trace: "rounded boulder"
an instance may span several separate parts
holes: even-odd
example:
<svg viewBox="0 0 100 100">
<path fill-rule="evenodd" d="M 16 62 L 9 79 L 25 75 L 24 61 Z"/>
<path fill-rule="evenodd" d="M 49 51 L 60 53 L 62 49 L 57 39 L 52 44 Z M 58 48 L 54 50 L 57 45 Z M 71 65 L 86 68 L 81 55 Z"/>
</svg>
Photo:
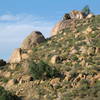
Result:
<svg viewBox="0 0 100 100">
<path fill-rule="evenodd" d="M 31 49 L 38 44 L 39 44 L 45 41 L 45 37 L 43 36 L 41 32 L 37 31 L 33 31 L 30 35 L 25 38 L 21 46 L 22 49 Z"/>
</svg>

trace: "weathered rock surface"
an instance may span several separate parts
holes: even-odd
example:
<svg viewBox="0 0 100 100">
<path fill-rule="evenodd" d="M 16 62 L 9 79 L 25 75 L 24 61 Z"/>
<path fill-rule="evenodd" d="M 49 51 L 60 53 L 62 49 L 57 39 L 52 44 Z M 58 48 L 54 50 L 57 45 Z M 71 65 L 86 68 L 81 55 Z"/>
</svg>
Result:
<svg viewBox="0 0 100 100">
<path fill-rule="evenodd" d="M 68 14 L 66 13 L 63 17 L 63 19 L 56 24 L 52 30 L 52 36 L 57 35 L 59 32 L 60 31 L 66 28 L 73 26 L 75 26 L 74 22 L 73 24 L 74 20 L 77 20 L 85 18 L 90 18 L 94 16 L 93 14 L 88 14 L 90 15 L 84 16 L 84 14 L 80 11 L 74 10 L 72 11 Z"/>
<path fill-rule="evenodd" d="M 74 10 L 70 12 L 70 15 L 71 19 L 83 19 L 84 18 L 84 14 L 83 16 L 82 12 L 75 10 Z"/>
<path fill-rule="evenodd" d="M 69 19 L 70 20 L 64 20 L 60 21 L 56 24 L 52 30 L 52 36 L 56 35 L 60 32 L 59 31 L 69 27 L 73 24 L 73 20 Z"/>
<path fill-rule="evenodd" d="M 22 49 L 31 49 L 38 44 L 44 42 L 45 40 L 45 39 L 41 32 L 37 31 L 33 31 L 30 35 L 26 37 L 21 46 Z"/>
<path fill-rule="evenodd" d="M 69 23 L 65 23 L 67 28 L 63 30 L 58 32 L 59 34 L 56 36 L 50 38 L 44 43 L 36 46 L 36 48 L 32 49 L 21 49 L 20 56 L 22 61 L 21 62 L 17 64 L 15 63 L 6 65 L 6 67 L 0 69 L 0 85 L 3 86 L 7 89 L 20 97 L 24 100 L 57 100 L 86 100 L 99 100 L 100 96 L 100 66 L 100 16 L 97 16 L 90 18 L 80 20 L 70 19 L 65 16 L 65 19 L 63 19 L 63 22 L 71 22 Z M 34 68 L 33 70 L 37 69 L 36 72 L 35 70 L 36 74 L 35 76 L 33 71 L 31 71 L 33 66 Z M 43 79 L 42 77 L 38 78 L 34 78 L 38 76 L 43 75 Z M 76 32 L 75 30 L 71 28 L 75 25 Z M 42 59 L 44 63 L 40 63 Z M 11 65 L 10 67 L 7 65 Z M 32 63 L 35 62 L 36 64 Z M 28 58 L 29 55 L 29 59 Z"/>
<path fill-rule="evenodd" d="M 96 17 L 95 16 L 95 15 L 91 13 L 89 14 L 88 14 L 86 18 Z"/>
<path fill-rule="evenodd" d="M 14 50 L 14 52 L 12 53 L 12 55 L 8 61 L 8 62 L 12 64 L 12 63 L 20 63 L 22 60 L 25 60 L 29 58 L 29 54 L 31 54 L 27 51 L 21 49 L 21 48 L 18 48 Z M 15 68 L 15 67 L 12 67 L 12 65 L 10 66 L 12 70 L 13 68 Z M 15 65 L 14 65 L 15 66 Z"/>
<path fill-rule="evenodd" d="M 4 77 L 9 78 L 11 76 L 11 72 L 5 71 L 3 74 Z"/>
<path fill-rule="evenodd" d="M 18 49 L 15 49 L 10 58 L 8 61 L 10 63 L 19 63 L 21 60 L 21 48 L 16 48 Z"/>
<path fill-rule="evenodd" d="M 13 63 L 12 62 L 9 66 L 9 67 L 11 70 L 15 70 L 17 68 L 17 64 Z"/>
</svg>

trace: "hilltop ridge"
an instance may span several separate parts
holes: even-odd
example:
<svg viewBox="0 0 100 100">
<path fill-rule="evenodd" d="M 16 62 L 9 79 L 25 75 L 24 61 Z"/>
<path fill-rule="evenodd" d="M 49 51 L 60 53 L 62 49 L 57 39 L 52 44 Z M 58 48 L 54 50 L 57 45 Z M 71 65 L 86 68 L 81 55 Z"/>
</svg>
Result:
<svg viewBox="0 0 100 100">
<path fill-rule="evenodd" d="M 7 91 L 8 90 L 24 100 L 99 100 L 100 98 L 100 15 L 93 15 L 93 16 L 86 18 L 79 19 L 77 18 L 69 19 L 69 18 L 64 21 L 63 20 L 65 26 L 61 29 L 61 28 L 56 31 L 56 34 L 46 39 L 42 37 L 43 41 L 39 42 L 34 44 L 33 42 L 29 41 L 30 39 L 28 37 L 29 44 L 32 43 L 32 44 L 31 48 L 27 49 L 20 48 L 18 49 L 12 54 L 13 56 L 10 60 L 4 67 L 0 67 L 0 86 L 4 87 Z M 38 40 L 38 38 L 40 34 L 39 33 L 35 40 Z M 36 31 L 35 34 L 37 34 Z M 63 26 L 58 26 L 61 27 Z"/>
</svg>

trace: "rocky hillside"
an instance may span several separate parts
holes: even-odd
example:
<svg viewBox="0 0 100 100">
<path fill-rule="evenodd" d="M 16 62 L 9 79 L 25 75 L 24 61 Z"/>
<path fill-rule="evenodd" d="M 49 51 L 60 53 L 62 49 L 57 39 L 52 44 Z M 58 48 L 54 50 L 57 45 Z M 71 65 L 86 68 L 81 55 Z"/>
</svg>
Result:
<svg viewBox="0 0 100 100">
<path fill-rule="evenodd" d="M 95 15 L 97 16 L 92 16 L 87 18 L 77 19 L 72 19 L 68 17 L 68 19 L 63 20 L 65 26 L 59 30 L 58 30 L 56 34 L 52 34 L 54 35 L 46 40 L 42 35 L 42 33 L 38 32 L 32 33 L 36 34 L 36 38 L 31 32 L 31 36 L 29 36 L 25 40 L 21 48 L 15 50 L 15 51 L 12 55 L 9 61 L 5 66 L 1 65 L 0 70 L 0 86 L 4 87 L 7 91 L 9 91 L 23 100 L 100 100 L 100 15 Z M 32 39 L 32 35 L 34 37 L 35 41 L 34 43 Z M 38 38 L 39 36 L 39 40 L 42 42 L 38 42 Z M 26 42 L 27 46 L 25 44 Z M 58 25 L 56 28 L 57 29 Z"/>
</svg>

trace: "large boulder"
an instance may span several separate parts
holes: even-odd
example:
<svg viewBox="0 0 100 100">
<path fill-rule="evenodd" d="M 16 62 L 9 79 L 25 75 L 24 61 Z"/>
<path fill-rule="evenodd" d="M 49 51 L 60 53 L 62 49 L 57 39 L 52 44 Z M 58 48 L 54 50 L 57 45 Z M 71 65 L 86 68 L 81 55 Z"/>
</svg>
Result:
<svg viewBox="0 0 100 100">
<path fill-rule="evenodd" d="M 24 50 L 20 48 L 16 48 L 18 49 L 15 49 L 10 58 L 8 61 L 10 64 L 13 64 L 19 63 L 23 60 L 27 60 L 29 58 L 29 54 L 27 50 Z M 11 69 L 13 69 L 12 66 L 13 65 L 11 65 Z M 15 69 L 15 66 L 14 67 Z"/>
<path fill-rule="evenodd" d="M 79 11 L 75 10 L 74 10 L 70 12 L 70 15 L 71 19 L 83 19 L 84 17 L 83 13 Z"/>
<path fill-rule="evenodd" d="M 59 32 L 60 31 L 66 28 L 70 28 L 73 24 L 74 21 L 70 19 L 66 20 L 62 20 L 57 23 L 52 30 L 52 36 L 57 35 Z"/>
<path fill-rule="evenodd" d="M 15 49 L 10 58 L 8 61 L 10 63 L 19 63 L 21 60 L 21 52 L 22 52 L 21 48 L 16 48 L 18 49 Z"/>
<path fill-rule="evenodd" d="M 5 61 L 2 59 L 0 59 L 0 66 L 5 66 L 6 65 L 6 61 Z"/>
<path fill-rule="evenodd" d="M 22 49 L 31 49 L 38 44 L 45 41 L 45 39 L 41 32 L 37 31 L 33 31 L 30 35 L 26 37 L 21 46 Z"/>
</svg>

